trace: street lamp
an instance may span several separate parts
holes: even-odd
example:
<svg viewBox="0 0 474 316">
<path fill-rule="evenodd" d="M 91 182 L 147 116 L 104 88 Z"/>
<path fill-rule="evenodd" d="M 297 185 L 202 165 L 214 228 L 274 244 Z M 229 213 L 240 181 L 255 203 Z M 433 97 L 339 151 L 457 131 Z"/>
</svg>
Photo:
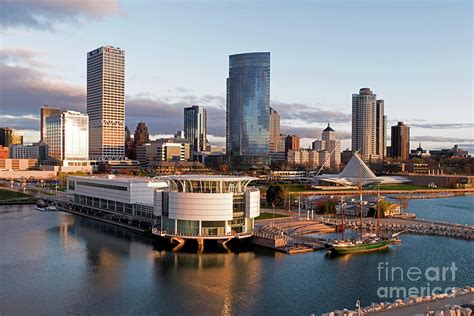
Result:
<svg viewBox="0 0 474 316">
<path fill-rule="evenodd" d="M 361 308 L 360 304 L 360 300 L 357 300 L 356 303 L 356 305 L 355 305 L 357 309 L 357 315 L 360 316 L 361 316 L 361 311 L 360 306 Z"/>
</svg>

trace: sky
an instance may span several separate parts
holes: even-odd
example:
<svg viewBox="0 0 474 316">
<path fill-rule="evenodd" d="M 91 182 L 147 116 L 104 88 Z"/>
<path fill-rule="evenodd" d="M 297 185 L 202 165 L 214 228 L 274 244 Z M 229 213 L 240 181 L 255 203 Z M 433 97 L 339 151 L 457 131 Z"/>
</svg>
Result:
<svg viewBox="0 0 474 316">
<path fill-rule="evenodd" d="M 401 120 L 411 127 L 412 149 L 421 141 L 424 148 L 450 148 L 456 143 L 474 153 L 473 74 L 473 2 L 469 0 L 437 1 L 386 0 L 280 1 L 238 1 L 64 0 L 0 0 L 0 125 L 22 130 L 26 143 L 39 140 L 39 108 L 44 104 L 86 112 L 86 53 L 105 44 L 126 49 L 126 123 L 133 132 L 138 122 L 145 121 L 153 137 L 169 135 L 183 128 L 183 107 L 198 103 L 208 109 L 208 139 L 215 145 L 223 145 L 225 133 L 225 83 L 228 73 L 228 55 L 237 53 L 269 50 L 271 54 L 271 104 L 281 115 L 282 133 L 302 135 L 304 147 L 319 136 L 329 122 L 342 140 L 343 148 L 350 148 L 351 112 L 351 95 L 363 87 L 370 87 L 385 104 L 385 112 L 390 126 Z"/>
</svg>

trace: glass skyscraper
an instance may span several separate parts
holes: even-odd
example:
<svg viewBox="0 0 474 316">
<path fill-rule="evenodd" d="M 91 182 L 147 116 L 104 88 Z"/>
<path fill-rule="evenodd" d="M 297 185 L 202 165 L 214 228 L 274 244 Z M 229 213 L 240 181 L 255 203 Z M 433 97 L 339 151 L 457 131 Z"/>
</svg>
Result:
<svg viewBox="0 0 474 316">
<path fill-rule="evenodd" d="M 229 77 L 227 81 L 227 116 L 226 137 L 227 151 L 230 162 L 234 168 L 240 169 L 255 165 L 264 165 L 267 161 L 267 156 L 269 152 L 269 138 L 270 116 L 269 110 L 270 102 L 270 52 L 257 52 L 232 55 L 229 56 Z"/>
</svg>

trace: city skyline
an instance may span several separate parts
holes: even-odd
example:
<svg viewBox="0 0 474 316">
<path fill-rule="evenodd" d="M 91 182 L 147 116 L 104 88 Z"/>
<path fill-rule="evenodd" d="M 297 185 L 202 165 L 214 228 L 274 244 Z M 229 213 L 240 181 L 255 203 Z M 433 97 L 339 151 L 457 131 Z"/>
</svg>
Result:
<svg viewBox="0 0 474 316">
<path fill-rule="evenodd" d="M 126 83 L 126 124 L 133 126 L 140 121 L 146 121 L 152 135 L 170 135 L 181 128 L 183 107 L 201 103 L 208 110 L 209 120 L 208 133 L 211 144 L 223 145 L 225 132 L 225 89 L 226 65 L 229 55 L 257 51 L 271 51 L 272 58 L 271 106 L 281 114 L 282 133 L 302 135 L 302 145 L 307 148 L 330 121 L 343 139 L 342 148 L 350 147 L 350 95 L 362 87 L 369 87 L 385 99 L 385 113 L 388 117 L 388 127 L 401 120 L 411 127 L 413 149 L 421 140 L 425 148 L 443 148 L 458 143 L 472 152 L 473 139 L 471 75 L 466 63 L 472 64 L 472 30 L 469 26 L 471 3 L 461 1 L 449 6 L 437 1 L 429 7 L 414 3 L 408 13 L 403 9 L 409 4 L 399 3 L 379 4 L 372 1 L 362 2 L 361 9 L 355 4 L 341 2 L 336 6 L 325 3 L 307 4 L 306 10 L 320 16 L 338 17 L 339 26 L 331 23 L 328 18 L 310 20 L 301 3 L 285 11 L 289 20 L 301 19 L 285 32 L 276 24 L 284 3 L 267 8 L 258 4 L 249 4 L 238 9 L 249 13 L 243 32 L 248 32 L 258 24 L 257 17 L 260 12 L 269 24 L 269 35 L 259 31 L 246 41 L 242 37 L 234 41 L 222 40 L 212 46 L 208 35 L 217 39 L 237 33 L 233 26 L 222 25 L 222 30 L 214 31 L 212 27 L 231 13 L 234 4 L 214 4 L 203 7 L 213 9 L 206 13 L 193 4 L 183 4 L 192 12 L 179 15 L 171 5 L 148 3 L 133 7 L 129 1 L 111 2 L 107 5 L 90 5 L 87 9 L 72 3 L 68 11 L 52 5 L 45 9 L 31 6 L 32 13 L 50 17 L 51 24 L 25 25 L 27 19 L 2 21 L 1 72 L 2 76 L 0 117 L 4 125 L 24 131 L 26 144 L 39 140 L 39 109 L 44 104 L 85 112 L 85 53 L 102 45 L 118 46 L 127 50 Z M 373 23 L 384 21 L 372 29 L 366 21 L 351 31 L 350 39 L 345 33 L 354 20 L 345 9 L 361 11 L 370 5 Z M 218 18 L 197 26 L 203 33 L 195 40 L 190 40 L 188 32 L 199 13 Z M 136 20 L 150 18 L 146 11 L 147 6 L 157 9 L 156 14 L 169 16 L 145 29 Z M 150 30 L 162 30 L 156 35 L 167 45 L 145 50 L 144 45 L 149 46 L 146 36 Z M 368 52 L 354 38 L 358 35 L 374 36 L 372 51 Z M 181 25 L 171 24 L 178 32 L 160 25 L 174 18 L 190 21 Z M 131 29 L 124 34 L 111 29 L 123 22 Z M 67 48 L 68 53 L 46 44 L 52 40 Z M 429 48 L 444 40 L 451 44 L 435 50 Z M 9 5 L 27 15 L 23 3 Z M 193 53 L 199 39 L 207 47 Z M 436 28 L 419 23 L 437 19 Z M 143 32 L 137 38 L 128 34 L 131 30 Z M 308 35 L 314 35 L 315 42 L 302 39 Z M 395 23 L 404 14 L 404 25 Z M 456 104 L 456 111 L 446 111 L 452 104 Z M 390 15 L 382 18 L 378 14 L 390 11 Z M 166 40 L 170 34 L 176 35 L 176 39 Z M 190 48 L 178 49 L 185 42 Z M 340 54 L 345 46 L 352 48 Z M 278 32 L 278 40 L 270 38 Z"/>
</svg>

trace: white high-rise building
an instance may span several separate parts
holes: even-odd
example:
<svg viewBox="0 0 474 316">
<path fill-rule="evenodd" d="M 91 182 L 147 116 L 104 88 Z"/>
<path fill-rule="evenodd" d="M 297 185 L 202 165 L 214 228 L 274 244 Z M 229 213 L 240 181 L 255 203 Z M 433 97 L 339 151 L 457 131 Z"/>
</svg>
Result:
<svg viewBox="0 0 474 316">
<path fill-rule="evenodd" d="M 89 153 L 90 159 L 102 161 L 113 160 L 122 160 L 125 156 L 125 148 L 124 144 L 125 134 L 125 86 L 124 82 L 125 74 L 125 50 L 109 46 L 104 46 L 91 51 L 87 55 L 87 113 L 89 116 Z"/>
<path fill-rule="evenodd" d="M 46 118 L 46 126 L 44 138 L 44 142 L 49 146 L 48 154 L 50 159 L 63 165 L 68 165 L 68 161 L 88 161 L 89 149 L 88 143 L 89 135 L 89 129 L 88 116 L 85 114 L 73 111 L 63 111 Z"/>
<path fill-rule="evenodd" d="M 361 158 L 365 161 L 374 160 L 378 160 L 379 156 L 377 152 L 377 126 L 376 95 L 368 88 L 361 88 L 358 94 L 352 94 L 352 151 L 359 151 Z"/>
</svg>

